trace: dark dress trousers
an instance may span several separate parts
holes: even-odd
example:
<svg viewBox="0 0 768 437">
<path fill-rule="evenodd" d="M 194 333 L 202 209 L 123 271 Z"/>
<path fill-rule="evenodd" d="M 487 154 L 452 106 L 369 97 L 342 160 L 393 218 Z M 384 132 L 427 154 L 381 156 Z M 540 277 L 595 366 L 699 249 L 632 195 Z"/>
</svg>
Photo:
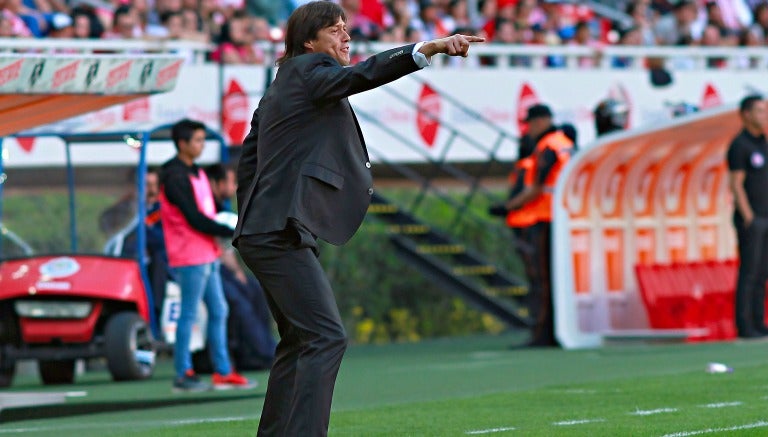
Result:
<svg viewBox="0 0 768 437">
<path fill-rule="evenodd" d="M 289 59 L 281 65 L 275 79 L 262 98 L 251 122 L 251 130 L 244 142 L 237 173 L 239 218 L 233 241 L 243 259 L 262 284 L 281 337 L 271 371 L 258 433 L 262 436 L 321 436 L 327 433 L 333 390 L 347 339 L 332 290 L 317 258 L 317 237 L 339 246 L 350 239 L 362 222 L 373 191 L 369 160 L 360 128 L 347 97 L 382 85 L 419 69 L 412 56 L 414 45 L 383 52 L 351 67 L 343 67 L 328 54 L 305 54 Z"/>
</svg>

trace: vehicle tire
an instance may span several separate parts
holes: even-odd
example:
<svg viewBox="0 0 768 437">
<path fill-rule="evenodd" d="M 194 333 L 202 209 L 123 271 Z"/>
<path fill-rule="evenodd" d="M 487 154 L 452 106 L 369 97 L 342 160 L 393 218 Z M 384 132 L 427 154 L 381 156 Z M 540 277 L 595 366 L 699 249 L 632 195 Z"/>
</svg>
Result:
<svg viewBox="0 0 768 437">
<path fill-rule="evenodd" d="M 75 377 L 75 362 L 74 358 L 69 360 L 40 360 L 38 363 L 40 377 L 45 385 L 64 384 L 73 384 Z"/>
<path fill-rule="evenodd" d="M 0 305 L 0 388 L 9 387 L 12 383 L 15 374 L 16 360 L 9 357 L 8 351 L 18 344 L 19 339 L 18 326 L 18 319 L 9 302 Z"/>
<path fill-rule="evenodd" d="M 153 372 L 155 363 L 155 355 L 154 340 L 149 325 L 135 312 L 128 311 L 115 314 L 108 321 L 105 328 L 105 353 L 108 367 L 114 381 L 140 380 L 150 378 Z"/>
<path fill-rule="evenodd" d="M 9 387 L 12 383 L 14 377 L 15 371 L 15 363 L 14 361 L 3 356 L 4 354 L 0 346 L 0 388 L 4 388 Z"/>
</svg>

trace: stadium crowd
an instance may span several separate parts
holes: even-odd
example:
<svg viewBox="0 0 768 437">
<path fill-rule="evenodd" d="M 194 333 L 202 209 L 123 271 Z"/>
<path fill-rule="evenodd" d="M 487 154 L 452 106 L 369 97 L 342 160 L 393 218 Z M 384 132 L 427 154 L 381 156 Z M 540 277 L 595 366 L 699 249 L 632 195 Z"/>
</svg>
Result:
<svg viewBox="0 0 768 437">
<path fill-rule="evenodd" d="M 353 40 L 376 41 L 398 43 L 433 39 L 456 33 L 475 34 L 486 37 L 491 44 L 574 45 L 598 48 L 611 44 L 634 46 L 662 45 L 681 46 L 763 46 L 768 40 L 768 0 L 613 0 L 600 14 L 586 5 L 552 0 L 337 0 L 346 12 L 348 26 Z M 0 16 L 0 37 L 139 39 L 189 40 L 216 44 L 217 49 L 209 55 L 211 60 L 227 63 L 261 64 L 266 60 L 261 41 L 281 41 L 285 20 L 290 12 L 307 0 L 0 0 L 3 12 Z"/>
</svg>

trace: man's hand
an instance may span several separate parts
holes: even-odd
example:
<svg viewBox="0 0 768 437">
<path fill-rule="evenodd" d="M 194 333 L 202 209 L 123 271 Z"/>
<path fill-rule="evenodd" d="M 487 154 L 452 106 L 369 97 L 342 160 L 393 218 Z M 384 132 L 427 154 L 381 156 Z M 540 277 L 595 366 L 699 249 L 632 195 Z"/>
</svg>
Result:
<svg viewBox="0 0 768 437">
<path fill-rule="evenodd" d="M 419 51 L 429 58 L 435 54 L 442 53 L 452 56 L 459 56 L 466 57 L 468 53 L 471 42 L 472 43 L 485 41 L 485 38 L 471 35 L 462 35 L 458 34 L 453 36 L 432 40 L 424 43 L 419 49 Z"/>
</svg>

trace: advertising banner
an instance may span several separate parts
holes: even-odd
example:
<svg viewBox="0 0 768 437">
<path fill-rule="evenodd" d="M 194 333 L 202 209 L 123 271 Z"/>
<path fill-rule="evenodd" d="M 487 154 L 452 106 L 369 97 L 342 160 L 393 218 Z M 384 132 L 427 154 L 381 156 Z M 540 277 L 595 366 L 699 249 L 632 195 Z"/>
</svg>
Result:
<svg viewBox="0 0 768 437">
<path fill-rule="evenodd" d="M 579 148 L 588 148 L 596 138 L 593 111 L 599 102 L 607 98 L 623 101 L 629 109 L 628 128 L 652 126 L 669 121 L 681 106 L 705 108 L 736 102 L 747 93 L 761 89 L 764 73 L 743 70 L 737 75 L 728 71 L 702 70 L 674 71 L 671 85 L 659 88 L 650 84 L 648 72 L 640 70 L 574 70 L 562 69 L 540 70 L 516 69 L 428 68 L 382 87 L 350 97 L 374 161 L 419 162 L 442 158 L 452 161 L 485 161 L 491 156 L 501 160 L 513 160 L 517 155 L 517 138 L 525 129 L 524 117 L 528 107 L 541 101 L 552 107 L 556 123 L 571 123 L 577 128 Z M 34 89 L 61 89 L 63 93 L 74 83 L 84 81 L 106 92 L 119 92 L 128 80 L 166 86 L 177 68 L 179 75 L 173 91 L 60 122 L 40 129 L 91 131 L 121 130 L 142 125 L 172 123 L 183 117 L 197 119 L 222 132 L 233 145 L 239 145 L 248 130 L 251 117 L 274 69 L 263 66 L 184 65 L 147 60 L 77 63 L 64 58 L 44 65 L 6 60 L 0 63 L 0 91 L 34 81 Z M 47 157 L 25 149 L 11 140 L 4 145 L 12 157 L 24 155 L 24 159 L 10 159 L 8 166 L 46 165 Z M 121 161 L 106 150 L 102 155 L 105 164 Z"/>
</svg>

